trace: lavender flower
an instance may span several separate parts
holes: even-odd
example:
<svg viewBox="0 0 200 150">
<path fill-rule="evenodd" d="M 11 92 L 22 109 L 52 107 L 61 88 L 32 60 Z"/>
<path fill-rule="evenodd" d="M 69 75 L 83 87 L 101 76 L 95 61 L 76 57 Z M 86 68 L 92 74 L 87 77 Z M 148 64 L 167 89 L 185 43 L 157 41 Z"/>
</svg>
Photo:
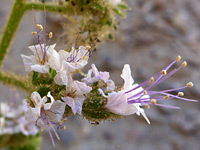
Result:
<svg viewBox="0 0 200 150">
<path fill-rule="evenodd" d="M 113 81 L 109 79 L 110 77 L 109 72 L 101 72 L 100 70 L 100 73 L 94 64 L 92 64 L 92 69 L 89 70 L 86 78 L 83 78 L 82 81 L 83 82 L 87 83 L 88 85 L 92 85 L 91 84 L 100 80 L 104 81 L 105 82 L 107 86 L 107 90 L 109 91 L 113 91 L 115 89 L 115 85 Z M 92 78 L 92 74 L 94 75 Z"/>
<path fill-rule="evenodd" d="M 146 81 L 139 85 L 137 84 L 133 84 L 134 81 L 131 76 L 131 72 L 130 67 L 129 65 L 125 65 L 121 76 L 124 80 L 124 85 L 121 91 L 115 92 L 114 90 L 112 93 L 108 93 L 108 96 L 105 95 L 102 90 L 99 90 L 102 95 L 108 99 L 108 103 L 104 106 L 110 111 L 116 114 L 124 115 L 128 115 L 136 113 L 139 115 L 141 113 L 147 121 L 149 123 L 150 123 L 144 112 L 144 110 L 140 107 L 144 105 L 147 109 L 151 107 L 148 105 L 153 105 L 163 107 L 171 108 L 176 109 L 180 109 L 179 107 L 166 105 L 156 103 L 159 101 L 166 100 L 170 98 L 176 98 L 182 100 L 193 102 L 197 102 L 197 100 L 183 98 L 184 94 L 183 92 L 178 92 L 177 95 L 170 94 L 170 92 L 176 92 L 176 91 L 184 89 L 188 87 L 190 88 L 194 86 L 192 82 L 187 83 L 185 86 L 179 88 L 171 89 L 160 91 L 152 91 L 151 89 L 157 85 L 161 83 L 174 74 L 182 68 L 187 66 L 187 62 L 185 61 L 177 68 L 168 73 L 167 72 L 175 63 L 180 61 L 182 57 L 178 56 L 176 59 L 161 71 Z"/>
<path fill-rule="evenodd" d="M 133 84 L 134 82 L 133 77 L 132 79 L 131 73 L 130 66 L 126 64 L 125 66 L 124 64 L 124 68 L 122 72 L 121 76 L 124 80 L 124 85 L 122 90 L 118 92 L 113 91 L 113 92 L 108 94 L 108 96 L 103 95 L 103 96 L 108 98 L 108 101 L 104 108 L 106 108 L 110 111 L 116 114 L 123 115 L 130 115 L 136 113 L 139 115 L 142 114 L 149 124 L 150 122 L 146 116 L 143 109 L 141 108 L 140 107 L 141 104 L 140 103 L 134 104 L 129 104 L 128 101 L 128 97 L 132 95 L 132 94 L 136 94 L 143 90 L 143 88 L 141 87 L 136 90 L 135 90 L 128 94 L 125 94 L 125 92 L 137 86 L 137 84 Z M 143 98 L 145 98 L 149 97 L 148 95 L 144 95 Z M 141 95 L 141 94 L 137 96 L 140 97 Z"/>
</svg>

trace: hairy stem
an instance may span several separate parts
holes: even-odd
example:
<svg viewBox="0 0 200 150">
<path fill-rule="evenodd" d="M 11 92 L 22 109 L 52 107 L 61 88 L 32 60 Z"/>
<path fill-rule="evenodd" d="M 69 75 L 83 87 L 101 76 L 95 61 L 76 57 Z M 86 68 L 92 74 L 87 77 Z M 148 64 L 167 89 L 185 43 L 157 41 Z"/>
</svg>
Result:
<svg viewBox="0 0 200 150">
<path fill-rule="evenodd" d="M 5 28 L 4 29 L 3 35 L 2 35 L 0 43 L 0 69 L 2 66 L 2 64 L 5 57 L 8 51 L 12 40 L 16 32 L 20 22 L 24 14 L 25 10 L 25 4 L 24 6 L 25 0 L 15 0 L 11 13 Z"/>
<path fill-rule="evenodd" d="M 0 82 L 4 84 L 9 85 L 9 86 L 18 88 L 24 91 L 32 91 L 34 87 L 33 86 L 31 83 L 31 80 L 30 82 L 29 78 L 14 74 L 14 73 L 0 71 Z"/>
</svg>

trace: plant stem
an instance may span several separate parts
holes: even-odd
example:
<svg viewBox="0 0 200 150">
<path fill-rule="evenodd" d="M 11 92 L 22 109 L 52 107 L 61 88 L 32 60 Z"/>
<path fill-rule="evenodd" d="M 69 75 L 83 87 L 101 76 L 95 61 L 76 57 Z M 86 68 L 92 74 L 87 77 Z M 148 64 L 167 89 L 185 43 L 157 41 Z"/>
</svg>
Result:
<svg viewBox="0 0 200 150">
<path fill-rule="evenodd" d="M 2 64 L 5 57 L 8 51 L 12 40 L 16 32 L 20 22 L 24 14 L 25 10 L 25 4 L 24 6 L 25 1 L 23 0 L 15 0 L 15 2 L 12 9 L 9 19 L 4 30 L 3 34 L 1 38 L 0 45 L 0 69 L 2 66 Z"/>
<path fill-rule="evenodd" d="M 39 10 L 44 11 L 44 7 L 46 10 L 46 11 L 56 13 L 61 13 L 66 12 L 67 8 L 66 10 L 66 5 L 62 6 L 56 4 L 50 3 L 40 4 L 42 3 L 26 3 L 26 8 L 27 10 L 31 10 L 33 8 L 35 10 Z"/>
<path fill-rule="evenodd" d="M 9 86 L 18 88 L 24 91 L 33 91 L 33 87 L 34 88 L 29 79 L 29 78 L 14 74 L 14 73 L 0 71 L 0 82 Z"/>
</svg>

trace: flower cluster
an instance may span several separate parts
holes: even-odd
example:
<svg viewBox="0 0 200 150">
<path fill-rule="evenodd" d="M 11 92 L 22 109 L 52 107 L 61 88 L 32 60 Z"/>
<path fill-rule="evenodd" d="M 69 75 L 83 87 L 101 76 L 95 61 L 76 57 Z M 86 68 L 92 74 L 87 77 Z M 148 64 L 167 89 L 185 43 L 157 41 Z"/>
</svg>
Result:
<svg viewBox="0 0 200 150">
<path fill-rule="evenodd" d="M 76 45 L 68 52 L 64 50 L 56 51 L 54 45 L 47 46 L 46 41 L 42 41 L 41 35 L 46 35 L 42 34 L 43 26 L 38 24 L 36 29 L 38 31 L 31 33 L 37 37 L 38 45 L 28 47 L 34 54 L 30 56 L 20 55 L 22 56 L 25 68 L 30 74 L 32 78 L 32 82 L 35 87 L 34 91 L 30 91 L 31 95 L 26 102 L 27 102 L 27 108 L 25 116 L 28 122 L 30 122 L 42 130 L 44 129 L 48 129 L 53 145 L 55 145 L 52 135 L 51 128 L 59 140 L 59 136 L 53 126 L 55 126 L 59 129 L 66 129 L 64 123 L 69 115 L 81 115 L 91 121 L 98 121 L 111 119 L 111 120 L 120 118 L 124 116 L 135 114 L 143 116 L 150 125 L 150 122 L 145 113 L 143 107 L 150 108 L 150 105 L 173 108 L 178 109 L 178 107 L 165 105 L 157 102 L 171 98 L 196 102 L 196 100 L 183 98 L 184 93 L 179 91 L 177 95 L 170 94 L 170 92 L 175 92 L 194 85 L 191 81 L 184 86 L 179 88 L 160 91 L 152 91 L 151 89 L 171 76 L 182 68 L 187 66 L 187 62 L 185 61 L 177 68 L 168 73 L 168 71 L 176 62 L 180 62 L 181 58 L 180 55 L 169 65 L 146 81 L 141 84 L 134 84 L 134 81 L 131 75 L 131 70 L 128 64 L 124 65 L 121 76 L 124 81 L 124 85 L 121 87 L 117 87 L 114 82 L 110 78 L 109 72 L 100 72 L 93 63 L 91 68 L 86 75 L 81 70 L 87 65 L 91 50 L 91 46 L 81 46 L 77 47 Z M 77 73 L 84 77 L 80 80 L 74 80 L 73 75 Z M 51 39 L 53 34 L 50 31 L 49 38 Z"/>
</svg>

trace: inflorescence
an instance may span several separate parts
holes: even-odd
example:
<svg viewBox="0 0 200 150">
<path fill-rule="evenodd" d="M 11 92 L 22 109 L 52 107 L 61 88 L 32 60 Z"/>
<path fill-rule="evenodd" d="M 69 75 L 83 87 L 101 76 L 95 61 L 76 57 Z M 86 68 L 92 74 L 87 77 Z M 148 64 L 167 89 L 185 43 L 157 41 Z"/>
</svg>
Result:
<svg viewBox="0 0 200 150">
<path fill-rule="evenodd" d="M 151 105 L 176 109 L 180 107 L 165 105 L 161 103 L 164 100 L 175 98 L 181 100 L 192 102 L 197 102 L 197 100 L 183 98 L 184 94 L 181 90 L 193 87 L 193 83 L 189 82 L 185 86 L 173 89 L 169 89 L 160 91 L 155 91 L 151 89 L 170 77 L 182 68 L 187 67 L 187 62 L 185 61 L 177 68 L 170 70 L 175 63 L 180 63 L 181 59 L 180 55 L 171 63 L 149 79 L 140 84 L 135 84 L 131 74 L 131 70 L 129 64 L 124 65 L 121 76 L 124 81 L 124 85 L 119 87 L 115 85 L 114 81 L 110 79 L 109 72 L 100 72 L 93 63 L 91 68 L 86 75 L 81 70 L 87 65 L 91 52 L 91 46 L 79 46 L 75 45 L 70 52 L 64 50 L 56 51 L 55 48 L 56 44 L 52 45 L 46 45 L 48 44 L 46 36 L 48 36 L 48 41 L 53 38 L 53 33 L 46 34 L 46 29 L 40 24 L 36 24 L 36 31 L 32 32 L 32 35 L 36 37 L 38 45 L 30 46 L 29 48 L 34 54 L 30 56 L 21 55 L 24 63 L 25 69 L 29 74 L 32 79 L 32 83 L 35 87 L 34 91 L 28 91 L 29 95 L 26 101 L 25 116 L 25 118 L 21 121 L 28 125 L 28 129 L 32 128 L 24 134 L 36 134 L 38 129 L 42 130 L 47 129 L 54 146 L 55 144 L 51 131 L 52 129 L 58 140 L 60 139 L 54 127 L 65 130 L 66 129 L 65 122 L 69 116 L 78 114 L 88 119 L 89 121 L 96 122 L 103 120 L 111 120 L 118 119 L 124 116 L 135 114 L 140 115 L 141 113 L 146 120 L 150 125 L 150 122 L 143 109 L 145 106 L 148 110 Z M 6 121 L 8 113 L 1 112 L 0 124 L 1 128 L 7 128 L 8 120 Z M 73 79 L 73 75 L 77 73 L 84 77 L 79 81 Z M 175 95 L 170 93 L 180 91 Z M 4 134 L 5 129 L 0 134 Z"/>
</svg>

